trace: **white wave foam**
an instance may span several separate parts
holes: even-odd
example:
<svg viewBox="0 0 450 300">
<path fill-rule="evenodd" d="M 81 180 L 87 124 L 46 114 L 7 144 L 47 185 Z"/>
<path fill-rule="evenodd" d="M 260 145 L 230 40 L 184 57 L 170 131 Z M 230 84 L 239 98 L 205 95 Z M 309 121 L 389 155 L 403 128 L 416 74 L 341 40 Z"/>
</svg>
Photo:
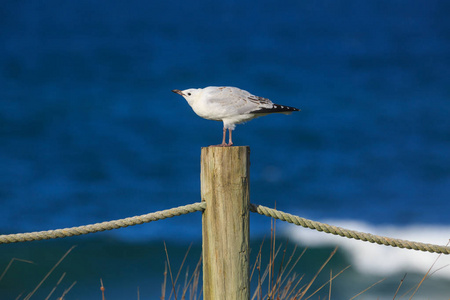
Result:
<svg viewBox="0 0 450 300">
<path fill-rule="evenodd" d="M 289 236 L 294 238 L 299 244 L 306 246 L 337 246 L 349 254 L 352 266 L 361 272 L 379 275 L 387 275 L 402 272 L 412 272 L 421 274 L 425 274 L 440 255 L 426 252 L 395 248 L 341 237 L 295 226 L 287 226 L 283 228 Z M 327 220 L 323 222 L 344 228 L 389 237 L 419 242 L 441 245 L 445 245 L 449 242 L 450 234 L 450 226 L 412 225 L 403 227 L 390 225 L 376 226 L 367 223 L 351 220 Z M 432 275 L 450 279 L 450 255 L 441 255 L 432 269 L 430 273 L 436 270 L 439 270 Z"/>
</svg>

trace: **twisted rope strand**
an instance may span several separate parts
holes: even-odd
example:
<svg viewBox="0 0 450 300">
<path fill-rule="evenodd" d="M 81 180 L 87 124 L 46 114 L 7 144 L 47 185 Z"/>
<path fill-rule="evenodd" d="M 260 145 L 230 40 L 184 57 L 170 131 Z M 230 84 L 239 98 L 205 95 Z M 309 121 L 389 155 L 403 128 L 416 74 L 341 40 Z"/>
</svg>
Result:
<svg viewBox="0 0 450 300">
<path fill-rule="evenodd" d="M 61 238 L 98 232 L 103 231 L 127 227 L 173 217 L 197 211 L 203 211 L 206 207 L 205 201 L 196 203 L 165 210 L 127 218 L 105 222 L 82 226 L 53 230 L 35 232 L 14 234 L 4 235 L 0 235 L 0 244 L 42 240 L 49 239 Z"/>
<path fill-rule="evenodd" d="M 206 202 L 198 202 L 187 205 L 143 215 L 105 222 L 82 226 L 53 230 L 35 232 L 4 235 L 0 235 L 0 244 L 42 240 L 68 237 L 127 227 L 164 219 L 197 211 L 204 211 L 206 207 Z M 303 218 L 287 213 L 259 205 L 250 204 L 250 211 L 308 228 L 343 237 L 389 246 L 435 253 L 450 254 L 450 247 L 416 242 L 380 236 L 346 229 L 339 227 L 318 222 Z"/>
<path fill-rule="evenodd" d="M 307 228 L 308 228 L 343 237 L 389 246 L 408 249 L 417 250 L 434 253 L 450 254 L 450 247 L 416 242 L 405 240 L 397 239 L 350 230 L 339 227 L 318 222 L 299 217 L 294 215 L 273 209 L 259 205 L 250 204 L 250 211 L 284 221 Z"/>
</svg>

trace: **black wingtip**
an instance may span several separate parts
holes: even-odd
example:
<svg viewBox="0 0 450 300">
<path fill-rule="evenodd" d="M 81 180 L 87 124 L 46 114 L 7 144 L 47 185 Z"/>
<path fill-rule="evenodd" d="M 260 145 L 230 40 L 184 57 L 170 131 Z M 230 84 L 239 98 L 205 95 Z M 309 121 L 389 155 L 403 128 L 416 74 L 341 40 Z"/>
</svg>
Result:
<svg viewBox="0 0 450 300">
<path fill-rule="evenodd" d="M 283 105 L 273 104 L 272 108 L 262 108 L 252 112 L 253 113 L 284 113 L 296 111 L 300 111 L 300 109 L 293 107 Z"/>
</svg>

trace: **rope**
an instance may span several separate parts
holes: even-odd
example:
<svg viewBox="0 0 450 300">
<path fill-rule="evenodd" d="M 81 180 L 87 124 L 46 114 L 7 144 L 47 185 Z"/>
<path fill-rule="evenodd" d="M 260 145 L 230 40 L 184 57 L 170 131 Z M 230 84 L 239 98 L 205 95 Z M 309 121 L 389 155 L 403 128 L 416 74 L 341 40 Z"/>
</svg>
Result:
<svg viewBox="0 0 450 300">
<path fill-rule="evenodd" d="M 409 241 L 374 235 L 370 234 L 346 229 L 310 220 L 287 213 L 266 207 L 260 205 L 250 204 L 250 211 L 284 221 L 307 228 L 313 229 L 319 231 L 353 239 L 389 246 L 408 249 L 417 250 L 434 253 L 450 254 L 450 247 Z"/>
<path fill-rule="evenodd" d="M 4 235 L 0 235 L 0 244 L 42 240 L 49 239 L 61 238 L 92 233 L 108 230 L 122 228 L 164 219 L 197 211 L 203 211 L 206 207 L 205 201 L 191 204 L 170 209 L 132 217 L 122 219 L 99 223 L 83 226 L 61 229 L 45 231 L 14 234 Z"/>
<path fill-rule="evenodd" d="M 206 207 L 205 201 L 191 204 L 170 209 L 132 217 L 77 227 L 45 231 L 4 235 L 0 235 L 0 244 L 42 240 L 68 237 L 127 227 L 164 219 L 197 211 L 204 211 Z M 389 246 L 417 250 L 434 253 L 450 254 L 450 247 L 409 241 L 374 235 L 370 234 L 346 229 L 339 227 L 318 222 L 303 218 L 287 213 L 259 205 L 250 204 L 250 211 L 308 228 L 349 238 Z"/>
</svg>

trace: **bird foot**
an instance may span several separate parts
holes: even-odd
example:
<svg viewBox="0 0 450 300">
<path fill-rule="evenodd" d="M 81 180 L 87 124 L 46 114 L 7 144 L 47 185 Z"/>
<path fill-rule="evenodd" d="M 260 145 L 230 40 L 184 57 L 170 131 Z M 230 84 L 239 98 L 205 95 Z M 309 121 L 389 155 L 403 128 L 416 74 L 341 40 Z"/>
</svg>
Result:
<svg viewBox="0 0 450 300">
<path fill-rule="evenodd" d="M 221 143 L 223 144 L 213 145 L 210 146 L 212 147 L 229 147 L 233 145 L 233 143 L 227 143 L 229 144 L 225 143 Z"/>
</svg>

